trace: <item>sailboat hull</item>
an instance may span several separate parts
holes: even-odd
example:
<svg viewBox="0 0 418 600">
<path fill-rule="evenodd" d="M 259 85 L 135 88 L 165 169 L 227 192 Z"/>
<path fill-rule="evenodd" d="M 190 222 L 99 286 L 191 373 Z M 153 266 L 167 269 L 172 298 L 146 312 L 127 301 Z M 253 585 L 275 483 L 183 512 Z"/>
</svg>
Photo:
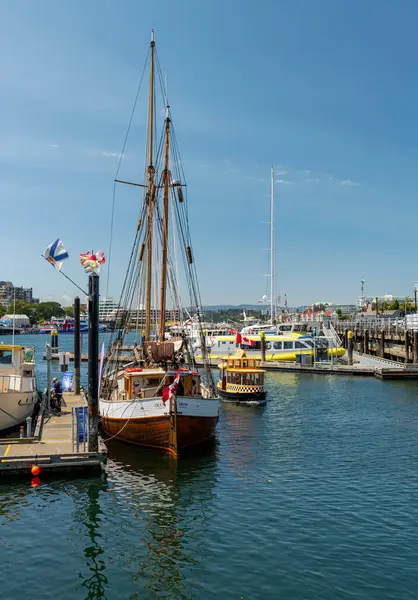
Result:
<svg viewBox="0 0 418 600">
<path fill-rule="evenodd" d="M 219 413 L 219 401 L 215 399 L 208 399 L 188 397 L 177 397 L 176 433 L 177 451 L 173 449 L 172 440 L 169 435 L 173 433 L 173 419 L 169 412 L 168 401 L 165 406 L 161 398 L 154 398 L 147 400 L 137 400 L 117 402 L 107 402 L 100 399 L 100 417 L 102 429 L 108 436 L 128 443 L 156 449 L 176 454 L 178 450 L 185 449 L 206 441 L 214 435 Z"/>
</svg>

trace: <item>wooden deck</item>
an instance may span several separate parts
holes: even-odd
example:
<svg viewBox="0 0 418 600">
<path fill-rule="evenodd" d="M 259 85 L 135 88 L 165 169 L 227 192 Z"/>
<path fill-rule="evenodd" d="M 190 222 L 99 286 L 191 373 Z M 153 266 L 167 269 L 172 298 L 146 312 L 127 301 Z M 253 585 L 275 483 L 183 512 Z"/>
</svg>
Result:
<svg viewBox="0 0 418 600">
<path fill-rule="evenodd" d="M 62 405 L 62 414 L 58 416 L 47 413 L 39 414 L 34 436 L 30 438 L 0 438 L 0 477 L 6 475 L 27 475 L 31 478 L 31 469 L 34 464 L 39 465 L 41 469 L 40 478 L 44 474 L 55 472 L 92 471 L 101 472 L 106 462 L 106 450 L 93 454 L 87 451 L 87 444 L 80 443 L 78 451 L 73 439 L 72 417 L 72 408 L 86 405 L 84 395 L 76 395 L 72 393 L 65 393 Z"/>
</svg>

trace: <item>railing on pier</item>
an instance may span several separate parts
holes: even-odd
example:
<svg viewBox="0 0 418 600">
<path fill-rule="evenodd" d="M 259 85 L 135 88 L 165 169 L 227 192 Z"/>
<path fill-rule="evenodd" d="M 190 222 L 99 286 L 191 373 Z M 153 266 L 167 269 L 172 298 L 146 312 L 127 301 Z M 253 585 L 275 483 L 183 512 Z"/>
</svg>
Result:
<svg viewBox="0 0 418 600">
<path fill-rule="evenodd" d="M 89 434 L 88 411 L 88 406 L 84 405 L 83 406 L 73 407 L 72 410 L 72 424 L 71 426 L 72 452 L 86 452 L 86 448 L 88 449 Z"/>
</svg>

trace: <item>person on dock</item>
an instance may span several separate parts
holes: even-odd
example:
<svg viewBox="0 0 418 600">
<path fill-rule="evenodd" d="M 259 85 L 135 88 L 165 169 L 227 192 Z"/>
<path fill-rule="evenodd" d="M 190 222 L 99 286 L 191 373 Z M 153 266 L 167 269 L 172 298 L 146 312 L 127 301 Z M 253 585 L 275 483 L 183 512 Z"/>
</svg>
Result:
<svg viewBox="0 0 418 600">
<path fill-rule="evenodd" d="M 54 395 L 54 406 L 51 408 L 54 408 L 57 412 L 61 413 L 62 391 L 62 386 L 58 379 L 55 377 L 52 382 L 53 383 Z"/>
</svg>

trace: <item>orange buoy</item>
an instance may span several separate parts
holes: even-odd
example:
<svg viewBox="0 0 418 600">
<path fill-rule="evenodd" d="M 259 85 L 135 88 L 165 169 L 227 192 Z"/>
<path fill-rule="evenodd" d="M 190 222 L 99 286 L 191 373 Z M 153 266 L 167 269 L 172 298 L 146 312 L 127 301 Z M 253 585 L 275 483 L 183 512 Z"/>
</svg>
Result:
<svg viewBox="0 0 418 600">
<path fill-rule="evenodd" d="M 33 477 L 31 481 L 31 488 L 35 488 L 39 486 L 41 483 L 41 481 L 39 477 Z"/>
<path fill-rule="evenodd" d="M 40 474 L 41 470 L 39 466 L 37 465 L 33 465 L 31 469 L 31 471 L 32 475 L 37 476 Z"/>
</svg>

